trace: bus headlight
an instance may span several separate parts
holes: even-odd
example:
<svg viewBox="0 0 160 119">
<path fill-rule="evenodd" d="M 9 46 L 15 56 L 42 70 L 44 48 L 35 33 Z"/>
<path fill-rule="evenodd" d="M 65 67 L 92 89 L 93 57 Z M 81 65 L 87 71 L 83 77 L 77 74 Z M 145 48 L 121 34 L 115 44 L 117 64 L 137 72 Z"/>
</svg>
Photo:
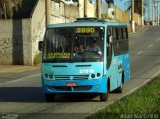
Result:
<svg viewBox="0 0 160 119">
<path fill-rule="evenodd" d="M 95 74 L 91 74 L 91 78 L 95 78 Z"/>
<path fill-rule="evenodd" d="M 51 73 L 49 76 L 50 79 L 53 79 L 53 75 Z"/>
<path fill-rule="evenodd" d="M 99 73 L 97 73 L 97 77 L 100 77 L 102 75 Z"/>
<path fill-rule="evenodd" d="M 46 72 L 45 77 L 46 78 L 50 77 L 49 76 Z"/>
</svg>

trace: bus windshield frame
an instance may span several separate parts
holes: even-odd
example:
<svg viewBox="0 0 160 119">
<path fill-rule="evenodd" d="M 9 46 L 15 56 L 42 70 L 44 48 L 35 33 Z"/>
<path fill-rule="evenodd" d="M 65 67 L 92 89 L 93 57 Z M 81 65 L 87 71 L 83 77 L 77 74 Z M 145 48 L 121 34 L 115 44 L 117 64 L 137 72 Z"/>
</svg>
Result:
<svg viewBox="0 0 160 119">
<path fill-rule="evenodd" d="M 42 62 L 50 62 L 54 63 L 63 62 L 98 62 L 102 61 L 103 63 L 104 55 L 104 39 L 105 27 L 101 26 L 79 26 L 75 27 L 63 27 L 51 28 L 47 29 L 44 40 L 44 44 L 43 51 L 44 49 L 43 55 Z"/>
</svg>

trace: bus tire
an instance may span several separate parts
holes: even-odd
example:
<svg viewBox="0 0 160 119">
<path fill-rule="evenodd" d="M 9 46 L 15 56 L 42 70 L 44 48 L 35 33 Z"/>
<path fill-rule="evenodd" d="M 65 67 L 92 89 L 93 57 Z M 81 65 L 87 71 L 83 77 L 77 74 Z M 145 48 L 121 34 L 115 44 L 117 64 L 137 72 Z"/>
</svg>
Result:
<svg viewBox="0 0 160 119">
<path fill-rule="evenodd" d="M 108 99 L 110 88 L 110 80 L 108 78 L 107 88 L 107 92 L 105 93 L 101 93 L 100 96 L 100 101 L 107 101 Z"/>
<path fill-rule="evenodd" d="M 122 93 L 123 91 L 123 86 L 124 80 L 123 82 L 124 76 L 122 76 L 121 83 L 121 85 L 115 90 L 117 94 L 118 93 Z"/>
<path fill-rule="evenodd" d="M 100 101 L 107 101 L 108 99 L 108 92 L 106 93 L 101 93 L 100 96 Z"/>
<path fill-rule="evenodd" d="M 53 102 L 54 100 L 55 94 L 49 93 L 45 93 L 45 98 L 47 102 Z"/>
<path fill-rule="evenodd" d="M 116 89 L 116 93 L 122 93 L 123 91 L 123 84 L 121 82 L 121 85 Z"/>
</svg>

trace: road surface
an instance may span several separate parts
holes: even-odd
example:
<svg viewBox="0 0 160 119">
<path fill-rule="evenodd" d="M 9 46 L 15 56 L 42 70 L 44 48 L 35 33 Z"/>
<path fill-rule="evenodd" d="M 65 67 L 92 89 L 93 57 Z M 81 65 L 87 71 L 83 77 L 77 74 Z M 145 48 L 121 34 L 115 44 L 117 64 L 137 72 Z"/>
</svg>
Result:
<svg viewBox="0 0 160 119">
<path fill-rule="evenodd" d="M 143 84 L 147 81 L 152 78 L 159 73 L 160 69 L 160 26 L 156 26 L 152 27 L 148 27 L 144 28 L 144 30 L 139 33 L 130 36 L 130 44 L 131 66 L 131 80 L 127 82 L 124 86 L 124 90 L 122 94 L 117 94 L 113 93 L 109 94 L 109 100 L 106 102 L 100 102 L 97 96 L 85 98 L 85 96 L 73 95 L 66 96 L 62 95 L 57 96 L 55 102 L 49 103 L 45 102 L 44 97 L 41 92 L 40 71 L 38 70 L 32 71 L 28 71 L 14 75 L 14 73 L 0 73 L 0 118 L 4 118 L 6 116 L 15 117 L 21 117 L 29 119 L 35 118 L 36 119 L 48 119 L 52 117 L 54 119 L 68 119 L 75 118 L 80 119 L 85 117 L 101 109 L 107 105 L 112 103 L 118 99 L 119 99 L 133 91 L 139 86 Z"/>
</svg>

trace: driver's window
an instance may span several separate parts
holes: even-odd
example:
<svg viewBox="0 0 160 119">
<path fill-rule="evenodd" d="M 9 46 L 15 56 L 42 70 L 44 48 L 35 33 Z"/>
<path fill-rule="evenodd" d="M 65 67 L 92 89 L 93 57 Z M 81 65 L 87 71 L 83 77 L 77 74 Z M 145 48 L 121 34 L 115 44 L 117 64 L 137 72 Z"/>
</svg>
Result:
<svg viewBox="0 0 160 119">
<path fill-rule="evenodd" d="M 108 27 L 107 34 L 107 44 L 108 44 L 106 48 L 107 52 L 106 51 L 107 55 L 106 53 L 107 59 L 106 57 L 107 62 L 106 60 L 107 63 L 107 66 L 106 66 L 108 70 L 111 64 L 112 56 L 112 45 L 109 40 L 110 37 L 112 37 L 112 27 Z"/>
</svg>

